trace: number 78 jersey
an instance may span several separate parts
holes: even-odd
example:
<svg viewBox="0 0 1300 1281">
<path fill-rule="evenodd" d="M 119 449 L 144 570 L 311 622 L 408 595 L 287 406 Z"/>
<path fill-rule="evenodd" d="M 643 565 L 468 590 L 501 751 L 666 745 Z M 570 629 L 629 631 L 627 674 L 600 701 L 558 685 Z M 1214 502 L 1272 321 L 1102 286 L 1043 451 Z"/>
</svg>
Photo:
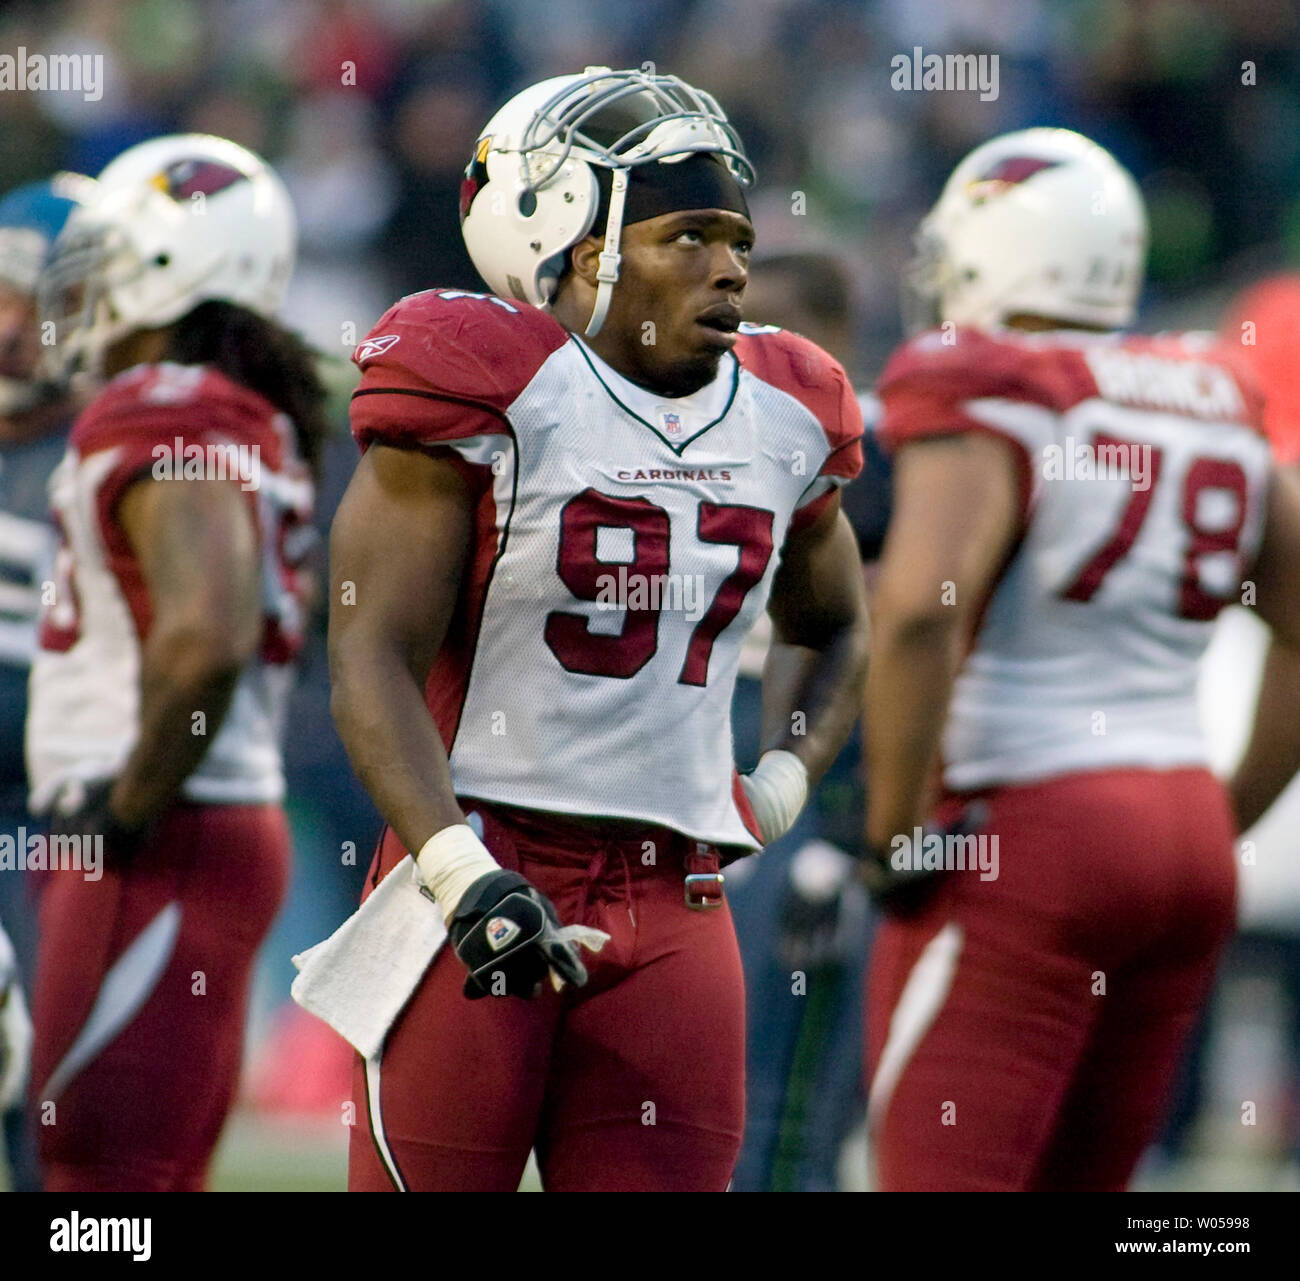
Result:
<svg viewBox="0 0 1300 1281">
<path fill-rule="evenodd" d="M 1261 542 L 1271 463 L 1257 392 L 1204 338 L 1192 335 L 1132 336 L 1067 332 L 1038 335 L 960 331 L 922 335 L 896 352 L 881 378 L 882 436 L 887 445 L 969 431 L 991 434 L 1011 443 L 1020 473 L 1021 536 L 991 594 L 953 695 L 943 747 L 944 781 L 953 791 L 1035 779 L 1068 772 L 1131 766 L 1161 768 L 1205 764 L 1206 756 L 1196 703 L 1198 665 L 1217 612 L 1248 597 L 1247 579 Z"/>
<path fill-rule="evenodd" d="M 364 375 L 352 403 L 352 429 L 363 450 L 376 443 L 436 454 L 459 469 L 474 500 L 474 545 L 448 632 L 425 691 L 448 753 L 456 795 L 558 813 L 648 821 L 714 844 L 756 846 L 755 823 L 734 771 L 730 708 L 743 639 L 765 606 L 787 533 L 816 521 L 838 487 L 861 469 L 861 413 L 841 367 L 813 343 L 777 330 L 747 326 L 711 383 L 689 396 L 663 399 L 623 378 L 546 313 L 490 296 L 443 290 L 404 298 L 380 320 L 354 356 Z"/>
</svg>

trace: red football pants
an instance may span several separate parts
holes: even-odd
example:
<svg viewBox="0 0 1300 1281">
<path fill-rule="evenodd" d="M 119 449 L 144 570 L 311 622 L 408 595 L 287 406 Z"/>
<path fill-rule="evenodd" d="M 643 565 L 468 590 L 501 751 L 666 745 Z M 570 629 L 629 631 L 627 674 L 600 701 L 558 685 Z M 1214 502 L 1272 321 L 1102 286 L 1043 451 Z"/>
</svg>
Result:
<svg viewBox="0 0 1300 1281">
<path fill-rule="evenodd" d="M 685 839 L 662 828 L 618 829 L 602 835 L 552 816 L 467 801 L 484 819 L 484 841 L 502 866 L 519 871 L 552 900 L 562 924 L 587 923 L 612 935 L 601 953 L 581 952 L 590 976 L 586 987 L 555 993 L 548 984 L 533 1001 L 512 997 L 464 998 L 465 969 L 450 947 L 444 946 L 388 1036 L 379 1066 L 357 1061 L 354 1083 L 356 1119 L 350 1143 L 349 1185 L 352 1190 L 515 1190 L 534 1146 L 546 1190 L 724 1190 L 730 1180 L 743 1130 L 744 996 L 738 951 L 728 909 L 690 910 L 683 901 Z M 406 852 L 388 831 L 372 869 L 367 892 Z"/>
<path fill-rule="evenodd" d="M 1220 948 L 1233 929 L 1235 904 L 1234 827 L 1223 787 L 1205 770 L 1131 770 L 1079 774 L 985 794 L 990 816 L 983 832 L 999 837 L 999 877 L 984 882 L 977 871 L 950 871 L 919 915 L 887 919 L 875 938 L 868 981 L 867 1050 L 874 1074 L 869 1109 L 878 1186 L 885 1190 L 1118 1190 L 1124 1188 L 1144 1148 L 1155 1137 L 1180 1053 L 1210 986 Z"/>
<path fill-rule="evenodd" d="M 290 838 L 282 810 L 269 806 L 174 805 L 122 871 L 112 870 L 113 854 L 106 849 L 102 879 L 89 882 L 76 870 L 51 874 L 42 902 L 33 1014 L 35 1038 L 31 1088 L 47 1191 L 147 1191 L 198 1190 L 236 1090 L 249 984 L 255 954 L 273 920 L 287 882 Z"/>
</svg>

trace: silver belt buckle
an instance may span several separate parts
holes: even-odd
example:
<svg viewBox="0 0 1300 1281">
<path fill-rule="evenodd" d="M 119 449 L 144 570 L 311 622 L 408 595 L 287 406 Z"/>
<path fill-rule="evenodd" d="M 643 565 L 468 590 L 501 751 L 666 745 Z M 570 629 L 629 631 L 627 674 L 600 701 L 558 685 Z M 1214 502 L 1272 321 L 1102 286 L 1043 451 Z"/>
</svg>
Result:
<svg viewBox="0 0 1300 1281">
<path fill-rule="evenodd" d="M 723 873 L 719 871 L 707 873 L 689 873 L 684 877 L 685 904 L 689 909 L 699 911 L 714 909 L 722 906 L 725 880 Z"/>
</svg>

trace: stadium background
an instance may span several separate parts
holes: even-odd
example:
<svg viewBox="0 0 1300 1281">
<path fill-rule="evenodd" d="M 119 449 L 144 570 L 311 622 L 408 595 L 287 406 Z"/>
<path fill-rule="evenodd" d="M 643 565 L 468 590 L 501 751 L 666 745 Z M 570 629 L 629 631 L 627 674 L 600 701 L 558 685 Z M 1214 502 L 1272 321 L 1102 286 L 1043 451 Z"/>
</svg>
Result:
<svg viewBox="0 0 1300 1281">
<path fill-rule="evenodd" d="M 649 60 L 712 91 L 737 124 L 761 175 L 754 206 L 760 253 L 802 249 L 842 254 L 852 273 L 853 349 L 837 352 L 865 389 L 898 336 L 897 275 L 915 225 L 956 160 L 989 135 L 1033 124 L 1064 124 L 1097 138 L 1134 171 L 1150 205 L 1153 246 L 1142 328 L 1214 326 L 1237 288 L 1300 260 L 1300 16 L 1287 0 L 1056 0 L 246 0 L 44 0 L 2 6 L 0 49 L 104 54 L 104 97 L 11 92 L 0 95 L 0 192 L 63 167 L 93 173 L 126 146 L 157 133 L 196 129 L 226 135 L 265 154 L 284 175 L 300 215 L 300 258 L 287 316 L 332 361 L 340 431 L 328 454 L 317 523 L 324 532 L 355 459 L 344 416 L 351 347 L 396 296 L 432 285 L 478 287 L 455 222 L 458 181 L 480 124 L 518 86 L 589 64 L 639 65 Z M 327 933 L 351 908 L 380 823 L 348 768 L 329 719 L 321 614 L 293 705 L 288 750 L 296 875 L 290 900 L 268 946 L 259 976 L 245 1100 L 218 1157 L 217 1187 L 336 1187 L 342 1184 L 344 1138 L 337 1107 L 347 1085 L 319 1033 L 282 1004 L 292 972 L 286 957 Z M 1199 1092 L 1176 1131 L 1182 1151 L 1145 1169 L 1142 1186 L 1295 1187 L 1298 872 L 1281 871 L 1262 902 L 1247 904 L 1249 935 L 1227 962 L 1203 1045 Z M 999 94 L 894 91 L 889 60 L 920 45 L 925 52 L 997 53 Z M 1241 1099 L 1268 1099 L 1269 1124 L 1240 1125 Z M 1230 670 L 1253 642 L 1233 631 L 1220 645 Z M 1246 716 L 1240 686 L 1227 679 L 1225 724 Z M 860 1149 L 850 1149 L 843 1167 L 859 1185 Z M 1238 723 L 1215 748 L 1225 760 Z"/>
</svg>

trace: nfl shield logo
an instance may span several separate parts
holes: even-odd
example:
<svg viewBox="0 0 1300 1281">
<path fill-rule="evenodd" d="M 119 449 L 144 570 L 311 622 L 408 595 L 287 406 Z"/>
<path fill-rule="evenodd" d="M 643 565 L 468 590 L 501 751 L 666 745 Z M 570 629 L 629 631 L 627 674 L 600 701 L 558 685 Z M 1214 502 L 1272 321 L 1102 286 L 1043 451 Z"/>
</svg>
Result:
<svg viewBox="0 0 1300 1281">
<path fill-rule="evenodd" d="M 670 436 L 676 436 L 680 434 L 682 428 L 680 416 L 674 413 L 663 413 L 662 418 L 665 431 Z"/>
</svg>

